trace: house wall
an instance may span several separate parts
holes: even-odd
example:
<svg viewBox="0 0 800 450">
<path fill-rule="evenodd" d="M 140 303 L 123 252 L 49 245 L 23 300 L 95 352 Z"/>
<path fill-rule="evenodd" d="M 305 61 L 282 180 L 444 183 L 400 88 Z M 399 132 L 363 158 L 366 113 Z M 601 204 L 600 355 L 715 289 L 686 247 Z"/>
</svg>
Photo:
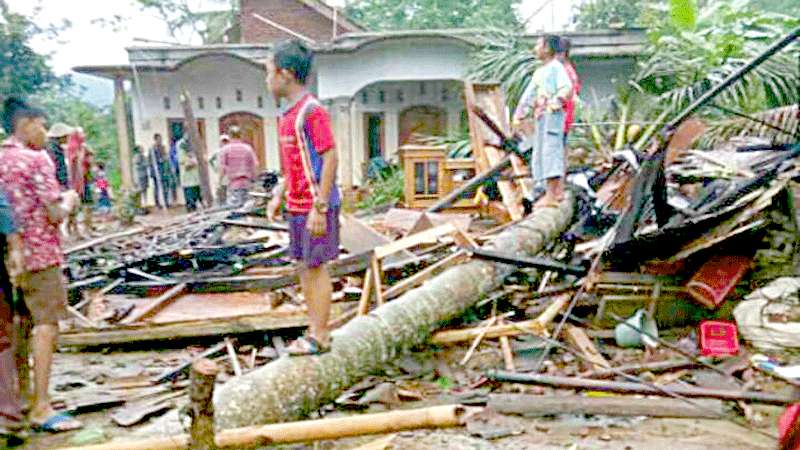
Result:
<svg viewBox="0 0 800 450">
<path fill-rule="evenodd" d="M 253 17 L 254 13 L 279 24 L 300 34 L 318 42 L 325 42 L 333 39 L 333 21 L 311 8 L 296 0 L 240 0 L 240 6 L 241 42 L 246 43 L 269 43 L 296 37 Z M 338 26 L 337 36 L 347 32 L 345 28 Z"/>
<path fill-rule="evenodd" d="M 463 78 L 467 70 L 469 51 L 467 46 L 449 39 L 438 38 L 422 39 L 415 38 L 380 42 L 367 45 L 353 52 L 326 54 L 320 54 L 316 59 L 318 75 L 318 91 L 321 98 L 330 99 L 345 97 L 352 97 L 363 88 L 371 84 L 382 81 L 458 80 Z"/>
<path fill-rule="evenodd" d="M 265 162 L 268 169 L 278 169 L 277 109 L 271 96 L 266 89 L 264 71 L 253 64 L 228 55 L 210 55 L 191 60 L 174 71 L 150 72 L 140 72 L 134 77 L 132 89 L 132 104 L 134 127 L 134 141 L 146 148 L 152 145 L 152 135 L 159 132 L 166 139 L 168 135 L 167 119 L 184 117 L 179 95 L 183 89 L 188 89 L 193 99 L 193 110 L 196 117 L 205 120 L 206 142 L 207 152 L 211 154 L 219 149 L 219 118 L 234 112 L 248 112 L 260 116 L 264 123 Z M 241 101 L 237 100 L 237 90 L 241 90 Z M 216 97 L 219 97 L 221 107 L 217 107 Z M 165 97 L 169 102 L 169 109 L 165 104 Z M 216 177 L 212 175 L 212 182 L 216 184 Z M 200 97 L 204 105 L 200 108 Z"/>
</svg>

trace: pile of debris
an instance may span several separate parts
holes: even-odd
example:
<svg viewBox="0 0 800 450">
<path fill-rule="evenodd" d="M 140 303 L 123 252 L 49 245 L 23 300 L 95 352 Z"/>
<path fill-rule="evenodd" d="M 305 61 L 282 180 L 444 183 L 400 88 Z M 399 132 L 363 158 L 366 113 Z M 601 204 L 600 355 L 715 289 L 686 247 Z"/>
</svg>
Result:
<svg viewBox="0 0 800 450">
<path fill-rule="evenodd" d="M 174 409 L 145 432 L 170 435 L 138 442 L 110 443 L 128 448 L 196 447 L 198 442 L 229 446 L 306 441 L 467 423 L 469 433 L 489 440 L 520 434 L 519 427 L 503 426 L 495 413 L 548 416 L 564 414 L 724 419 L 750 431 L 768 435 L 759 405 L 789 405 L 799 400 L 792 390 L 800 385 L 798 362 L 772 349 L 795 345 L 799 282 L 783 279 L 756 291 L 775 276 L 796 273 L 798 228 L 794 192 L 800 144 L 770 145 L 736 142 L 709 151 L 692 149 L 704 127 L 688 117 L 765 58 L 761 57 L 738 70 L 675 117 L 647 149 L 622 152 L 611 164 L 571 174 L 572 190 L 558 208 L 542 208 L 525 217 L 523 198 L 535 193 L 521 151 L 509 132 L 500 89 L 468 83 L 466 95 L 471 136 L 479 173 L 423 212 L 396 209 L 364 219 L 342 217 L 344 255 L 331 269 L 336 279 L 333 350 L 320 358 L 283 358 L 283 339 L 277 330 L 303 327 L 304 315 L 294 277 L 283 258 L 285 232 L 249 213 L 210 212 L 160 227 L 137 230 L 70 251 L 74 286 L 99 288 L 72 309 L 84 327 L 65 333 L 61 344 L 92 345 L 188 336 L 261 332 L 258 345 L 224 340 L 143 383 L 166 399 L 192 366 L 192 429 L 186 434 Z M 488 181 L 495 180 L 508 221 L 492 229 L 480 228 L 467 217 L 436 213 Z M 286 424 L 262 425 L 340 411 L 411 406 L 413 401 L 447 405 L 434 410 L 414 410 Z M 124 300 L 135 305 L 98 319 L 82 309 L 96 301 L 109 305 L 117 295 L 149 294 L 150 299 Z M 141 410 L 163 412 L 169 408 L 137 396 L 119 415 L 144 419 Z M 233 316 L 186 320 L 186 311 L 208 315 L 215 301 L 238 313 Z M 228 227 L 258 229 L 256 233 L 225 237 Z M 236 377 L 219 387 L 210 407 L 215 378 Z M 797 38 L 797 33 L 769 49 L 773 53 Z M 262 310 L 240 314 L 243 307 L 263 304 Z M 184 318 L 159 324 L 159 315 Z M 754 346 L 741 346 L 740 335 Z M 386 448 L 392 437 L 373 448 Z M 216 358 L 216 368 L 203 362 Z"/>
</svg>

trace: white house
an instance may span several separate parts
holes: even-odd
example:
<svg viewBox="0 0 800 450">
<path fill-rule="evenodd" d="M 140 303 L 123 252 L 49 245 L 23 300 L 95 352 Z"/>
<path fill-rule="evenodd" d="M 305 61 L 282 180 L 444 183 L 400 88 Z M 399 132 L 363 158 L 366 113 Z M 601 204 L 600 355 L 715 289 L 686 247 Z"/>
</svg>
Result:
<svg viewBox="0 0 800 450">
<path fill-rule="evenodd" d="M 311 39 L 308 29 L 296 32 L 311 40 L 316 53 L 315 72 L 309 85 L 331 112 L 340 153 L 340 183 L 346 187 L 360 184 L 364 178 L 365 161 L 376 156 L 392 159 L 400 146 L 414 133 L 451 136 L 464 126 L 463 80 L 469 66 L 471 53 L 480 43 L 477 30 L 440 30 L 385 32 L 363 32 L 352 24 L 344 30 L 335 13 L 307 6 L 325 4 L 303 0 L 282 0 L 299 5 L 294 14 L 314 16 L 324 30 Z M 194 112 L 209 151 L 217 150 L 219 134 L 232 124 L 238 124 L 257 151 L 262 167 L 278 169 L 277 106 L 266 89 L 263 62 L 269 53 L 272 42 L 244 42 L 190 47 L 172 46 L 128 48 L 129 65 L 77 67 L 76 71 L 114 79 L 117 90 L 117 109 L 122 111 L 122 89 L 127 84 L 132 107 L 132 142 L 148 147 L 155 132 L 174 140 L 181 135 L 183 111 L 180 104 L 180 94 L 184 89 L 191 93 Z M 634 59 L 642 50 L 645 36 L 641 30 L 567 32 L 573 43 L 572 55 L 587 92 L 594 91 L 599 99 L 613 93 L 615 84 L 625 82 L 636 68 Z M 272 24 L 241 19 L 235 34 L 259 38 L 253 27 L 271 28 L 282 33 L 268 38 L 274 40 L 289 36 L 289 26 L 277 22 L 273 14 Z M 269 0 L 243 0 L 243 14 L 262 3 L 273 5 Z M 126 123 L 118 121 L 120 137 L 127 137 Z"/>
</svg>

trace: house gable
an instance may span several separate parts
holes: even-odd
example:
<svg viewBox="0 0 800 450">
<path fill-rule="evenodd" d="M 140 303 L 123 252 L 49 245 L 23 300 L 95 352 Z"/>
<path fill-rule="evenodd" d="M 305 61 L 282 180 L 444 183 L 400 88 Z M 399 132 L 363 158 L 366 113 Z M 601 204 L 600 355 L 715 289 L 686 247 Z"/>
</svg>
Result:
<svg viewBox="0 0 800 450">
<path fill-rule="evenodd" d="M 327 42 L 334 39 L 334 16 L 336 20 L 336 35 L 363 30 L 348 20 L 343 14 L 334 12 L 332 8 L 318 0 L 240 0 L 240 12 L 239 23 L 241 43 L 271 43 L 297 37 L 280 28 L 283 27 L 317 42 Z M 268 20 L 280 26 L 268 24 L 257 16 Z"/>
</svg>

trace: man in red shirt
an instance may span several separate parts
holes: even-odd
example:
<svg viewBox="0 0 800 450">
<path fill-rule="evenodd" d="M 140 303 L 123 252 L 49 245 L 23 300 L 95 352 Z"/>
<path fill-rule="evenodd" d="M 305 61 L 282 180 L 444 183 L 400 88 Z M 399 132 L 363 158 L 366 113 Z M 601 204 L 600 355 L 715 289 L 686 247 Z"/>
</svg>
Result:
<svg viewBox="0 0 800 450">
<path fill-rule="evenodd" d="M 574 117 L 576 100 L 581 90 L 581 83 L 576 71 L 574 64 L 570 58 L 571 41 L 567 38 L 561 36 L 559 44 L 560 50 L 556 57 L 562 62 L 572 85 L 572 94 L 567 100 L 564 106 L 565 116 L 564 133 L 565 145 L 567 136 L 574 122 Z"/>
<path fill-rule="evenodd" d="M 253 148 L 247 143 L 241 140 L 241 129 L 237 126 L 231 126 L 228 131 L 231 141 L 221 149 L 220 162 L 222 175 L 227 182 L 227 195 L 230 206 L 241 207 L 246 201 L 249 190 L 256 176 L 257 158 Z"/>
<path fill-rule="evenodd" d="M 12 207 L 22 241 L 22 267 L 11 267 L 17 286 L 22 289 L 25 303 L 33 317 L 34 324 L 32 342 L 34 392 L 28 419 L 34 428 L 55 432 L 72 430 L 82 427 L 81 423 L 64 414 L 56 414 L 51 406 L 48 389 L 53 357 L 58 335 L 58 320 L 64 314 L 67 298 L 61 267 L 63 260 L 58 228 L 58 224 L 65 219 L 78 203 L 78 195 L 73 190 L 62 194 L 55 175 L 55 167 L 44 148 L 46 140 L 45 116 L 43 112 L 15 98 L 5 100 L 3 111 L 3 127 L 12 134 L 2 145 L 0 152 L 0 188 L 5 192 Z"/>
<path fill-rule="evenodd" d="M 325 264 L 337 258 L 339 253 L 339 215 L 340 197 L 335 181 L 337 165 L 337 156 L 329 114 L 305 88 L 306 79 L 311 70 L 313 55 L 305 45 L 298 41 L 286 41 L 275 45 L 271 58 L 267 62 L 267 84 L 274 98 L 286 100 L 288 107 L 284 109 L 279 121 L 280 157 L 284 183 L 276 188 L 276 194 L 268 209 L 268 216 L 274 217 L 280 206 L 284 191 L 290 232 L 290 253 L 299 263 L 299 273 L 302 291 L 308 305 L 310 328 L 308 337 L 296 340 L 287 348 L 292 355 L 320 354 L 330 349 L 330 336 L 328 324 L 332 294 L 332 283 Z"/>
</svg>

